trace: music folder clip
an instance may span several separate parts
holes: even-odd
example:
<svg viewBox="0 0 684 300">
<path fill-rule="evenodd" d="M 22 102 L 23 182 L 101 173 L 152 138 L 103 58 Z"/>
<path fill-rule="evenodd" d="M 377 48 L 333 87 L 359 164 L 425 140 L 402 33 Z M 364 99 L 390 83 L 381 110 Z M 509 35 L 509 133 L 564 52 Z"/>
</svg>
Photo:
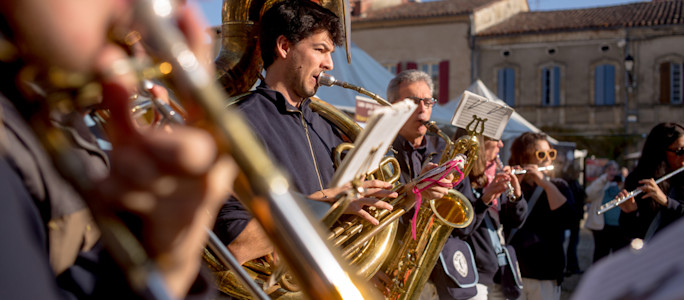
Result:
<svg viewBox="0 0 684 300">
<path fill-rule="evenodd" d="M 336 171 L 330 183 L 330 187 L 339 187 L 355 179 L 359 178 L 372 172 L 378 168 L 381 161 L 391 145 L 400 129 L 418 106 L 410 99 L 395 103 L 390 107 L 383 107 L 375 110 L 369 118 L 364 129 L 354 143 L 354 146 L 345 157 Z"/>
</svg>

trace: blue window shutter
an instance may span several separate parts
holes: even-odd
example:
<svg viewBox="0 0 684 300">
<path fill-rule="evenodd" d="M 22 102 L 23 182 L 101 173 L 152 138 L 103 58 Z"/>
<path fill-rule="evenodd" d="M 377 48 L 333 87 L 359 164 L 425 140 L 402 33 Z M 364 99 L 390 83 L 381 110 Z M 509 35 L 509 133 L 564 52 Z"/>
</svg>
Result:
<svg viewBox="0 0 684 300">
<path fill-rule="evenodd" d="M 605 68 L 604 70 L 603 65 L 598 65 L 600 66 L 596 66 L 595 71 L 595 105 L 603 105 L 605 104 L 604 100 L 605 98 L 604 91 L 605 93 L 604 86 L 604 74 Z"/>
<path fill-rule="evenodd" d="M 556 65 L 553 69 L 553 103 L 552 105 L 556 106 L 560 105 L 560 68 Z"/>
<path fill-rule="evenodd" d="M 615 66 L 611 65 L 604 65 L 604 104 L 609 105 L 615 105 Z"/>
<path fill-rule="evenodd" d="M 512 107 L 515 103 L 515 73 L 513 68 L 506 68 L 505 77 L 505 96 L 506 98 L 504 99 L 507 104 Z"/>
<path fill-rule="evenodd" d="M 542 95 L 542 106 L 548 106 L 549 104 L 549 76 L 549 69 L 547 68 L 543 68 L 542 71 L 542 91 L 541 89 Z"/>
<path fill-rule="evenodd" d="M 676 63 L 670 63 L 670 104 L 680 104 L 683 102 L 682 95 L 682 64 Z"/>
<path fill-rule="evenodd" d="M 505 90 L 505 68 L 503 68 L 498 70 L 497 75 L 497 96 L 501 99 L 505 100 L 506 91 Z"/>
</svg>

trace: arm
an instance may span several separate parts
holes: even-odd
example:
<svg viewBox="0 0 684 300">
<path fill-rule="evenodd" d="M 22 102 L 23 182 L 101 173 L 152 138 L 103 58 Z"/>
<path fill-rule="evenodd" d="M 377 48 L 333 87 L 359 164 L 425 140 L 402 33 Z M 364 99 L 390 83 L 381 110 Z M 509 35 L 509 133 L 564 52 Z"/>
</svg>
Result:
<svg viewBox="0 0 684 300">
<path fill-rule="evenodd" d="M 554 210 L 552 210 L 552 213 L 557 222 L 565 229 L 569 228 L 573 223 L 576 219 L 577 214 L 577 208 L 574 201 L 574 197 L 569 185 L 565 180 L 558 178 L 549 180 L 559 192 L 566 200 L 564 203 Z"/>
<path fill-rule="evenodd" d="M 595 180 L 587 187 L 585 191 L 587 195 L 586 201 L 589 203 L 596 201 L 601 201 L 603 197 L 607 184 L 607 176 L 608 175 L 604 174 Z"/>
<path fill-rule="evenodd" d="M 514 202 L 510 201 L 503 202 L 502 209 L 500 212 L 500 216 L 501 222 L 505 228 L 519 228 L 524 222 L 525 218 L 528 208 L 527 201 L 521 197 Z"/>
<path fill-rule="evenodd" d="M 542 187 L 546 194 L 548 201 L 549 206 L 551 211 L 555 210 L 562 206 L 568 200 L 564 194 L 557 188 L 555 184 L 545 178 L 544 174 L 537 170 L 537 165 L 527 165 L 523 168 L 527 171 L 523 176 L 529 176 L 536 185 Z"/>
<path fill-rule="evenodd" d="M 567 199 L 559 190 L 558 188 L 549 181 L 545 180 L 540 182 L 540 184 L 547 194 L 547 197 L 549 204 L 550 209 L 553 211 L 559 208 L 566 203 Z"/>
<path fill-rule="evenodd" d="M 240 264 L 244 264 L 245 262 L 273 253 L 274 248 L 270 241 L 270 240 L 261 227 L 261 226 L 255 219 L 251 219 L 247 224 L 240 234 L 228 245 L 228 248 Z"/>
<path fill-rule="evenodd" d="M 671 197 L 667 197 L 667 210 L 677 215 L 678 216 L 684 216 L 684 205 L 679 201 Z"/>
</svg>

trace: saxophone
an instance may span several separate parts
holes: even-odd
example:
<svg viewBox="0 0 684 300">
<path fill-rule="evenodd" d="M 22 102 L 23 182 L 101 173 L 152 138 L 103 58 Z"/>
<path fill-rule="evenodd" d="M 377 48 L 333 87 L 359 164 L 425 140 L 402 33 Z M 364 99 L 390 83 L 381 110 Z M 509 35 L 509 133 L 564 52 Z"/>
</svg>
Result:
<svg viewBox="0 0 684 300">
<path fill-rule="evenodd" d="M 443 247 L 447 240 L 453 228 L 464 228 L 471 224 L 474 217 L 474 211 L 470 200 L 452 188 L 444 197 L 422 202 L 415 221 L 416 236 L 414 240 L 411 230 L 406 230 L 397 248 L 392 250 L 392 255 L 387 259 L 382 271 L 390 279 L 386 284 L 385 297 L 389 299 L 417 299 L 435 264 Z M 460 138 L 454 142 L 436 126 L 433 121 L 426 124 L 427 128 L 445 140 L 446 146 L 438 163 L 442 164 L 453 159 L 460 154 L 465 154 L 467 158 L 462 175 L 457 176 L 453 182 L 459 181 L 467 176 L 478 156 L 479 150 L 479 143 L 477 139 L 477 133 L 468 128 L 468 135 Z"/>
</svg>

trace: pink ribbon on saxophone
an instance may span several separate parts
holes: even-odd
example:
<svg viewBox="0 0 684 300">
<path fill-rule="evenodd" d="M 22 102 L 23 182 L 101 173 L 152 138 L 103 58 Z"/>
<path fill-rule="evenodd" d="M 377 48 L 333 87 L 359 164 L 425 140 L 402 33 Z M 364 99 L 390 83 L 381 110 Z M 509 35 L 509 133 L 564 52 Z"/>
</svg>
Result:
<svg viewBox="0 0 684 300">
<path fill-rule="evenodd" d="M 416 222 L 418 214 L 422 201 L 422 197 L 420 193 L 425 190 L 435 185 L 439 185 L 443 187 L 447 187 L 452 188 L 459 184 L 463 179 L 463 174 L 461 170 L 457 167 L 457 161 L 453 160 L 446 163 L 444 163 L 448 166 L 445 172 L 443 172 L 440 178 L 436 180 L 431 178 L 426 178 L 417 183 L 412 189 L 413 194 L 414 193 L 416 202 L 415 204 L 414 215 L 411 221 L 411 226 L 412 234 L 414 241 L 416 238 Z M 441 183 L 440 181 L 453 171 L 454 169 L 458 172 L 460 176 L 458 181 L 451 183 Z M 418 188 L 418 185 L 424 182 L 428 182 L 428 184 L 422 188 Z"/>
</svg>

